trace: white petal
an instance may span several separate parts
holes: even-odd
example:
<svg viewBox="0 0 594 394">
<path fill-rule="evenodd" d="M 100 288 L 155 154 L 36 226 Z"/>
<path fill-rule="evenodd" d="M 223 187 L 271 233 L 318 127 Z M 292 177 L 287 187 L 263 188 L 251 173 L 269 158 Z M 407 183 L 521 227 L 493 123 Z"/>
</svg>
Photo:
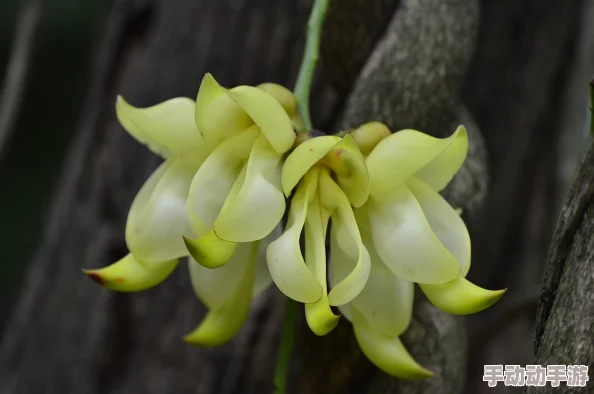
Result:
<svg viewBox="0 0 594 394">
<path fill-rule="evenodd" d="M 305 303 L 312 303 L 317 301 L 322 297 L 323 288 L 307 267 L 301 253 L 299 241 L 305 221 L 310 198 L 314 195 L 316 188 L 318 173 L 312 170 L 298 187 L 290 206 L 288 223 L 284 234 L 275 241 L 271 243 L 267 250 L 267 263 L 274 282 L 283 293 L 294 300 Z"/>
<path fill-rule="evenodd" d="M 449 282 L 457 278 L 461 270 L 460 265 L 454 256 L 450 253 L 433 232 L 423 213 L 421 207 L 413 194 L 406 185 L 402 185 L 390 193 L 380 197 L 371 197 L 368 201 L 368 210 L 374 245 L 380 257 L 386 266 L 401 278 L 412 282 L 433 284 Z"/>
<path fill-rule="evenodd" d="M 329 294 L 329 301 L 331 305 L 336 306 L 348 303 L 352 300 L 361 292 L 365 285 L 369 276 L 370 268 L 370 262 L 368 253 L 362 242 L 352 209 L 347 198 L 340 188 L 335 183 L 327 172 L 323 172 L 320 177 L 320 193 L 322 204 L 325 208 L 335 210 L 332 214 L 332 232 L 334 233 L 338 243 L 350 260 L 356 262 L 351 272 L 334 286 Z"/>
<path fill-rule="evenodd" d="M 167 158 L 204 147 L 205 145 L 201 136 L 196 127 L 194 120 L 195 104 L 193 100 L 183 97 L 174 98 L 148 108 L 135 108 L 128 103 L 119 95 L 116 104 L 116 114 L 121 124 L 135 139 L 144 144 L 155 153 Z"/>
<path fill-rule="evenodd" d="M 289 196 L 295 187 L 307 172 L 331 150 L 341 139 L 335 136 L 321 136 L 303 142 L 292 151 L 287 158 L 283 166 L 281 177 L 283 190 L 286 196 Z"/>
<path fill-rule="evenodd" d="M 444 139 L 438 139 L 415 130 L 401 130 L 380 141 L 368 157 L 366 161 L 371 184 L 370 194 L 377 195 L 388 193 L 400 186 L 410 178 L 416 174 L 427 182 L 435 189 L 439 191 L 445 187 L 459 169 L 466 157 L 468 146 L 467 132 L 461 125 L 452 136 Z"/>
<path fill-rule="evenodd" d="M 270 234 L 259 242 L 259 247 L 258 260 L 255 273 L 253 292 L 253 298 L 255 298 L 266 290 L 273 282 L 266 260 L 266 253 L 268 246 L 282 234 L 282 226 L 280 223 Z"/>
<path fill-rule="evenodd" d="M 339 317 L 333 313 L 330 307 L 327 290 L 327 267 L 325 241 L 330 212 L 322 207 L 319 200 L 319 196 L 316 195 L 309 206 L 305 226 L 305 258 L 306 264 L 309 269 L 314 275 L 324 290 L 322 296 L 316 303 L 309 303 L 305 305 L 306 320 L 311 330 L 317 335 L 321 336 L 325 335 L 334 329 L 338 323 Z"/>
<path fill-rule="evenodd" d="M 147 263 L 169 260 L 188 255 L 182 236 L 193 237 L 197 235 L 192 229 L 189 224 L 185 207 L 191 180 L 197 168 L 178 159 L 170 159 L 153 174 L 139 193 L 138 200 L 133 203 L 126 228 L 126 242 L 131 253 L 136 258 Z M 150 196 L 147 201 L 147 196 L 152 189 Z"/>
<path fill-rule="evenodd" d="M 227 263 L 219 268 L 213 269 L 207 268 L 199 264 L 190 257 L 188 263 L 192 284 L 195 292 L 199 299 L 210 309 L 218 309 L 223 303 L 237 288 L 242 278 L 246 273 L 251 250 L 255 246 L 250 243 L 243 243 L 238 245 L 236 252 Z"/>
<path fill-rule="evenodd" d="M 382 335 L 389 336 L 397 336 L 402 334 L 407 328 L 412 318 L 414 287 L 413 283 L 399 278 L 386 267 L 378 256 L 372 241 L 367 214 L 364 207 L 356 213 L 358 224 L 364 244 L 369 252 L 371 260 L 371 272 L 367 283 L 363 291 L 350 303 L 358 309 L 369 324 Z"/>
<path fill-rule="evenodd" d="M 413 177 L 407 182 L 407 186 L 414 195 L 422 209 L 425 216 L 434 233 L 448 250 L 457 260 L 461 267 L 460 276 L 465 277 L 470 267 L 471 255 L 471 245 L 468 231 L 462 219 L 443 197 L 422 180 Z"/>
<path fill-rule="evenodd" d="M 247 170 L 244 181 L 237 195 L 228 197 L 223 208 L 214 223 L 214 230 L 219 237 L 226 240 L 236 242 L 248 242 L 261 239 L 268 235 L 280 222 L 285 211 L 285 199 L 280 187 L 281 154 L 275 151 L 265 137 L 261 135 L 256 141 L 251 152 L 247 165 Z"/>
<path fill-rule="evenodd" d="M 200 227 L 201 222 L 207 231 L 211 229 L 225 202 L 250 153 L 253 144 L 259 135 L 258 127 L 254 126 L 223 142 L 209 155 L 193 178 L 190 188 L 188 202 L 188 210 L 195 227 Z"/>
</svg>

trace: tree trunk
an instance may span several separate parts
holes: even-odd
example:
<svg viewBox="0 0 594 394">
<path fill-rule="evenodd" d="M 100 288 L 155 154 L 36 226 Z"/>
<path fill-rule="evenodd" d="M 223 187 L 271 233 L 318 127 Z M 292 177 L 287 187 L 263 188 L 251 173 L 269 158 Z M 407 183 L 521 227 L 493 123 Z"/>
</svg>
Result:
<svg viewBox="0 0 594 394">
<path fill-rule="evenodd" d="M 51 206 L 43 239 L 0 343 L 0 394 L 220 393 L 270 393 L 283 313 L 284 297 L 273 288 L 255 302 L 248 321 L 235 340 L 217 349 L 197 349 L 181 342 L 182 335 L 193 329 L 206 311 L 193 294 L 184 266 L 156 289 L 136 294 L 118 294 L 92 285 L 80 272 L 80 268 L 105 266 L 125 255 L 124 221 L 133 197 L 159 161 L 124 132 L 115 119 L 114 100 L 120 93 L 136 106 L 147 106 L 175 96 L 194 97 L 204 72 L 211 72 L 225 86 L 273 81 L 291 87 L 302 55 L 304 29 L 309 9 L 308 0 L 224 0 L 216 1 L 114 0 L 97 46 L 95 67 L 83 114 Z M 478 21 L 478 0 L 368 0 L 334 0 L 325 30 L 323 63 L 327 73 L 318 73 L 312 95 L 314 124 L 344 128 L 372 120 L 382 120 L 394 130 L 410 126 L 443 137 L 459 122 L 469 126 L 471 147 L 469 160 L 444 194 L 455 207 L 462 207 L 477 249 L 471 274 L 478 269 L 481 286 L 500 285 L 506 279 L 497 275 L 499 260 L 520 246 L 504 237 L 517 218 L 526 219 L 523 211 L 534 193 L 519 186 L 531 185 L 535 168 L 560 135 L 559 127 L 549 131 L 548 138 L 539 138 L 538 130 L 560 119 L 567 107 L 557 104 L 558 92 L 565 92 L 561 103 L 575 102 L 575 96 L 566 92 L 570 75 L 585 68 L 573 51 L 581 31 L 576 19 L 583 10 L 584 1 L 556 2 L 549 9 L 536 0 L 483 0 L 478 52 L 472 64 Z M 423 298 L 417 297 L 413 321 L 403 339 L 418 361 L 434 371 L 437 377 L 421 382 L 404 382 L 379 373 L 362 355 L 353 338 L 351 325 L 343 320 L 334 333 L 322 338 L 313 336 L 302 319 L 289 383 L 294 393 L 462 393 L 467 363 L 467 337 L 463 319 L 437 311 Z M 562 327 L 549 328 L 559 312 L 553 307 L 543 321 L 543 345 Z M 460 104 L 459 94 L 469 63 L 472 69 L 463 95 L 471 113 Z M 515 28 L 524 40 L 521 47 L 511 47 L 516 38 L 503 33 Z M 489 154 L 492 179 L 490 199 L 487 195 L 488 174 L 485 151 Z M 551 221 L 550 204 L 542 204 L 539 219 Z M 520 3 L 533 7 L 535 12 L 524 18 Z M 485 143 L 471 117 L 475 117 L 485 136 Z M 471 369 L 473 385 L 481 379 Z M 555 171 L 556 162 L 551 160 L 547 171 Z M 502 268 L 509 276 L 512 262 Z"/>
</svg>

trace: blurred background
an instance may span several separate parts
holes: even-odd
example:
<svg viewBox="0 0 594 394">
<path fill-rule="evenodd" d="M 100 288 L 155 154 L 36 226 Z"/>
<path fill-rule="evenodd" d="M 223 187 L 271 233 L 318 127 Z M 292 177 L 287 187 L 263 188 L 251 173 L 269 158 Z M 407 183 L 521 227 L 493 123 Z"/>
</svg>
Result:
<svg viewBox="0 0 594 394">
<path fill-rule="evenodd" d="M 80 116 L 90 74 L 90 65 L 95 38 L 107 6 L 104 1 L 89 1 L 51 0 L 29 3 L 17 0 L 7 0 L 0 3 L 0 69 L 4 77 L 9 76 L 9 67 L 22 69 L 23 73 L 17 75 L 18 93 L 14 93 L 10 101 L 19 101 L 16 106 L 3 100 L 3 133 L 0 151 L 0 199 L 2 205 L 13 208 L 4 210 L 0 217 L 1 250 L 6 254 L 0 267 L 0 326 L 4 323 L 18 294 L 26 268 L 30 262 L 41 236 L 49 202 L 77 122 Z M 26 12 L 28 17 L 21 26 L 32 30 L 25 41 L 29 52 L 11 64 L 11 56 L 22 41 L 17 41 L 19 16 Z M 6 93 L 8 81 L 3 78 L 2 89 Z M 8 106 L 15 109 L 10 113 L 5 112 Z"/>
<path fill-rule="evenodd" d="M 271 290 L 257 306 L 241 338 L 219 350 L 190 350 L 178 340 L 204 313 L 181 272 L 167 282 L 168 289 L 155 289 L 141 295 L 114 295 L 89 283 L 78 268 L 104 266 L 124 255 L 123 223 L 132 198 L 158 161 L 130 139 L 116 122 L 112 103 L 121 92 L 136 106 L 147 106 L 174 96 L 194 96 L 203 74 L 208 71 L 227 86 L 274 81 L 292 88 L 302 54 L 304 28 L 311 3 L 306 0 L 200 0 L 169 2 L 162 0 L 3 0 L 0 5 L 0 251 L 0 394 L 73 393 L 231 393 L 268 392 L 283 306 L 278 292 Z M 468 278 L 487 288 L 509 288 L 505 297 L 490 310 L 467 318 L 468 356 L 463 385 L 456 392 L 519 392 L 523 389 L 500 386 L 488 391 L 481 378 L 484 364 L 530 364 L 533 359 L 534 322 L 548 248 L 562 203 L 589 135 L 588 84 L 594 76 L 594 6 L 590 0 L 481 0 L 448 0 L 437 6 L 438 0 L 371 1 L 364 21 L 332 22 L 312 96 L 314 123 L 324 130 L 334 130 L 354 81 L 392 17 L 400 12 L 427 12 L 424 24 L 429 34 L 444 35 L 442 21 L 430 22 L 440 9 L 462 9 L 471 3 L 479 7 L 476 22 L 468 64 L 448 98 L 464 106 L 483 136 L 487 163 L 487 193 L 471 222 L 473 245 L 473 267 Z M 424 35 L 402 44 L 422 54 Z M 358 10 L 361 1 L 343 1 L 346 9 Z M 293 372 L 293 380 L 300 381 L 301 366 Z M 363 39 L 350 36 L 361 27 Z M 365 392 L 359 385 L 344 392 Z"/>
</svg>

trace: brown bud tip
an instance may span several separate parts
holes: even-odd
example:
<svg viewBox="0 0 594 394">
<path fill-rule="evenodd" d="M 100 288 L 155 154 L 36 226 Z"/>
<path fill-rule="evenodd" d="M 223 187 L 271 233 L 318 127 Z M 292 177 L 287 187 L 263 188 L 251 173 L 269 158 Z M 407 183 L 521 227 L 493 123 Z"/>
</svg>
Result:
<svg viewBox="0 0 594 394">
<path fill-rule="evenodd" d="M 83 268 L 83 273 L 93 281 L 98 284 L 102 286 L 106 285 L 105 284 L 105 282 L 102 276 L 95 271 L 91 270 L 84 270 Z"/>
</svg>

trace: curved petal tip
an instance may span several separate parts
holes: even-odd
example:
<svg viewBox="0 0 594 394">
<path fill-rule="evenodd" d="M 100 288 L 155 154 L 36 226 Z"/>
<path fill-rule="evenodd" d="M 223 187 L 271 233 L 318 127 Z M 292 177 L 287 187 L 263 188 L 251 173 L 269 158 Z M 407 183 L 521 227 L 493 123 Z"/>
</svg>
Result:
<svg viewBox="0 0 594 394">
<path fill-rule="evenodd" d="M 488 290 L 477 286 L 464 278 L 460 277 L 454 281 L 442 284 L 431 285 L 421 284 L 420 287 L 430 301 L 438 308 L 448 313 L 456 315 L 464 315 L 476 313 L 484 310 L 496 303 L 508 289 L 496 290 Z"/>
<path fill-rule="evenodd" d="M 101 269 L 92 270 L 82 269 L 84 274 L 96 283 L 108 289 L 123 292 L 134 292 L 146 290 L 157 285 L 166 279 L 173 271 L 177 267 L 178 259 L 151 264 L 149 264 L 136 260 L 130 253 L 128 255 L 111 265 Z"/>
<path fill-rule="evenodd" d="M 311 304 L 305 304 L 306 320 L 308 325 L 314 334 L 318 336 L 324 336 L 330 332 L 338 325 L 341 315 L 335 315 L 332 311 L 327 300 L 324 296 L 321 301 Z"/>
<path fill-rule="evenodd" d="M 212 230 L 205 235 L 196 239 L 191 239 L 187 237 L 183 236 L 184 242 L 189 253 L 197 262 L 205 267 L 213 269 L 221 267 L 229 261 L 237 249 L 237 243 L 227 241 L 220 239 Z"/>
</svg>

